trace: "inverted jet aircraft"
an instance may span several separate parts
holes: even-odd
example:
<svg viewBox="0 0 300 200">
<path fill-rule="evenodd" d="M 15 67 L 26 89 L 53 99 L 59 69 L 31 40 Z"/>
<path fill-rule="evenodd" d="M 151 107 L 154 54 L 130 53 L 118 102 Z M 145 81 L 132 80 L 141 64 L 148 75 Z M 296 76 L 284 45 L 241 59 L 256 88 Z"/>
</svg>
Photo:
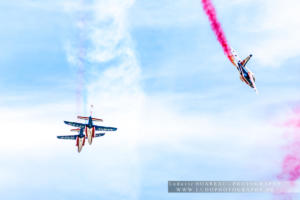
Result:
<svg viewBox="0 0 300 200">
<path fill-rule="evenodd" d="M 86 137 L 84 133 L 84 128 L 80 128 L 76 129 L 71 129 L 71 131 L 75 131 L 80 133 L 76 135 L 71 135 L 57 136 L 58 139 L 63 139 L 76 140 L 76 145 L 78 148 L 78 152 L 80 153 L 82 149 L 83 145 L 84 147 Z M 105 135 L 105 133 L 97 133 L 96 132 L 95 137 L 100 137 Z"/>
<path fill-rule="evenodd" d="M 234 60 L 233 63 L 236 67 L 240 74 L 240 79 L 256 91 L 256 93 L 258 92 L 256 88 L 255 81 L 254 73 L 249 70 L 246 66 L 246 65 L 252 56 L 252 54 L 251 54 L 243 60 L 240 59 L 240 58 L 234 50 L 232 50 L 232 55 L 234 56 Z"/>
<path fill-rule="evenodd" d="M 84 120 L 88 120 L 88 123 L 82 123 L 74 122 L 64 121 L 65 124 L 72 126 L 77 127 L 81 129 L 84 129 L 85 136 L 88 138 L 88 142 L 91 146 L 92 143 L 92 140 L 95 136 L 95 131 L 115 131 L 118 129 L 113 127 L 108 127 L 95 125 L 94 126 L 93 121 L 103 121 L 102 119 L 92 118 L 91 116 L 89 117 L 85 117 L 79 116 L 76 118 Z"/>
</svg>

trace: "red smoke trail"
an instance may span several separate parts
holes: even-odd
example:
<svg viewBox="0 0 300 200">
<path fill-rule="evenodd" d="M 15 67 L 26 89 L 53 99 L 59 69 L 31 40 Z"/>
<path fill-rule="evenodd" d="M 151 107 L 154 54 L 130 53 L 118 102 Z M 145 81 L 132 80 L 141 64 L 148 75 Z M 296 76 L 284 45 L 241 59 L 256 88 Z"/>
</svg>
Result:
<svg viewBox="0 0 300 200">
<path fill-rule="evenodd" d="M 292 140 L 287 146 L 286 151 L 287 149 L 287 154 L 285 155 L 283 159 L 281 169 L 282 167 L 280 174 L 277 176 L 279 180 L 283 181 L 287 181 L 291 182 L 290 188 L 294 186 L 294 182 L 298 180 L 300 177 L 300 107 L 299 107 L 294 110 L 294 116 L 286 122 L 284 124 L 285 127 L 289 128 L 291 132 L 288 133 L 292 135 L 290 135 Z M 292 196 L 289 196 L 285 194 L 281 194 L 281 196 L 285 199 L 292 199 Z"/>
<path fill-rule="evenodd" d="M 231 52 L 231 49 L 228 43 L 227 42 L 226 37 L 219 22 L 217 18 L 216 11 L 211 1 L 209 0 L 202 0 L 203 8 L 210 21 L 211 27 L 215 34 L 218 40 L 222 47 L 225 54 L 232 63 L 233 63 L 233 56 Z"/>
</svg>

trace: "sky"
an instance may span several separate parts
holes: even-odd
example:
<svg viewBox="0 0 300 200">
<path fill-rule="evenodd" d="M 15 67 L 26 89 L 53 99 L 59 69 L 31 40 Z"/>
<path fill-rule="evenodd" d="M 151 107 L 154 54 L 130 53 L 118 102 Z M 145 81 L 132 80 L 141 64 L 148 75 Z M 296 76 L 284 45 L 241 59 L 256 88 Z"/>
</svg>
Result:
<svg viewBox="0 0 300 200">
<path fill-rule="evenodd" d="M 167 194 L 167 181 L 172 180 L 276 180 L 285 152 L 283 147 L 289 142 L 285 139 L 286 128 L 278 125 L 290 116 L 294 108 L 300 105 L 300 78 L 299 15 L 300 2 L 296 0 L 213 0 L 218 16 L 230 45 L 243 57 L 253 54 L 248 66 L 255 74 L 259 95 L 239 80 L 238 73 L 225 56 L 212 31 L 202 8 L 200 0 L 163 0 L 157 1 L 135 0 L 77 0 L 46 0 L 42 2 L 33 0 L 0 1 L 0 94 L 1 130 L 0 153 L 0 193 L 3 199 L 108 199 L 198 199 L 274 199 L 273 194 Z M 102 125 L 118 127 L 118 131 L 95 139 L 92 146 L 86 145 L 78 155 L 74 141 L 57 140 L 56 136 L 71 134 L 70 128 L 64 124 L 64 120 L 76 120 L 77 115 L 88 115 L 91 103 L 94 107 L 93 116 L 105 119 Z"/>
</svg>

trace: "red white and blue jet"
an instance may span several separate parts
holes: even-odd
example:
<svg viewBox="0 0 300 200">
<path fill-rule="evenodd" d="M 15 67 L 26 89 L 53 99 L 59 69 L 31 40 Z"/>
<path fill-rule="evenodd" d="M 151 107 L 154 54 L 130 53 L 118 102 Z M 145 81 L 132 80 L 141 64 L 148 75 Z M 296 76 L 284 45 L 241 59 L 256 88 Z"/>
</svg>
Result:
<svg viewBox="0 0 300 200">
<path fill-rule="evenodd" d="M 115 131 L 118 129 L 114 127 L 109 127 L 94 125 L 93 123 L 94 121 L 98 121 L 102 122 L 103 120 L 101 119 L 89 117 L 86 117 L 78 116 L 78 119 L 87 120 L 89 121 L 86 123 L 82 123 L 74 122 L 64 121 L 65 124 L 76 127 L 82 129 L 83 129 L 85 135 L 88 140 L 88 142 L 91 146 L 93 138 L 96 137 L 96 131 Z"/>
<path fill-rule="evenodd" d="M 80 128 L 76 129 L 71 129 L 71 131 L 74 131 L 79 132 L 79 133 L 75 135 L 71 135 L 57 136 L 58 139 L 63 139 L 76 140 L 76 145 L 78 148 L 78 152 L 80 153 L 85 143 L 86 135 L 84 133 L 84 128 Z M 97 133 L 96 132 L 95 137 L 100 137 L 105 135 L 105 133 Z"/>
<path fill-rule="evenodd" d="M 254 73 L 249 70 L 246 66 L 246 65 L 252 56 L 252 54 L 251 54 L 243 60 L 240 59 L 240 58 L 234 50 L 232 50 L 232 54 L 234 58 L 233 63 L 236 67 L 240 74 L 240 79 L 256 91 L 257 94 L 258 92 L 256 88 L 255 82 L 255 78 Z"/>
</svg>

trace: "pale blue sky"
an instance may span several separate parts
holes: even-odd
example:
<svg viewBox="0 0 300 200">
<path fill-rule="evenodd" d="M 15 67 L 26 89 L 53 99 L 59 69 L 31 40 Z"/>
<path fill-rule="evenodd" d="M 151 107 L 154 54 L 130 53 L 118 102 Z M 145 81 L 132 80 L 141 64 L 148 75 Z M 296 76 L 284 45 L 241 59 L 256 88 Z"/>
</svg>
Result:
<svg viewBox="0 0 300 200">
<path fill-rule="evenodd" d="M 267 0 L 214 0 L 219 17 L 230 44 L 244 57 L 252 52 L 253 58 L 249 63 L 249 68 L 255 73 L 259 95 L 239 80 L 238 73 L 224 55 L 201 8 L 200 0 L 178 1 L 165 0 L 157 1 L 138 0 L 134 1 L 48 1 L 40 2 L 32 1 L 0 1 L 0 34 L 0 106 L 2 126 L 0 148 L 0 195 L 6 200 L 19 199 L 231 199 L 273 199 L 272 195 L 264 194 L 167 194 L 167 180 L 272 180 L 280 170 L 280 161 L 284 153 L 281 148 L 286 142 L 281 138 L 284 131 L 276 126 L 276 122 L 285 118 L 289 113 L 293 105 L 299 102 L 300 71 L 299 24 L 299 15 L 293 10 L 300 7 L 298 0 L 290 0 L 290 4 L 284 5 L 279 1 Z M 104 124 L 119 127 L 117 132 L 94 141 L 92 146 L 86 145 L 80 154 L 76 153 L 75 142 L 57 140 L 55 135 L 70 134 L 69 128 L 63 124 L 63 120 L 74 120 L 78 110 L 85 110 L 76 106 L 77 71 L 76 60 L 80 33 L 85 41 L 83 47 L 86 52 L 84 98 L 95 107 L 94 116 L 104 118 Z M 87 15 L 85 28 L 79 28 L 78 22 L 80 18 L 78 12 Z"/>
</svg>

